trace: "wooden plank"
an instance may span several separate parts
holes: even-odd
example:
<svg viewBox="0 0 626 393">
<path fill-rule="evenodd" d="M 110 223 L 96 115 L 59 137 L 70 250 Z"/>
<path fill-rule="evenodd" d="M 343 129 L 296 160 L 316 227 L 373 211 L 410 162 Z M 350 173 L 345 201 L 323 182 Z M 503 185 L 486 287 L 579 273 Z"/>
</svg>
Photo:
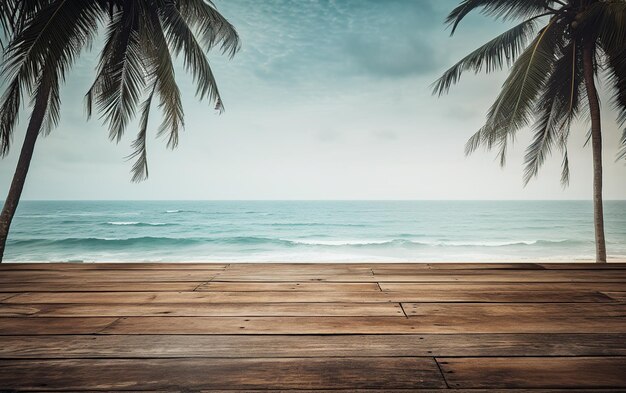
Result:
<svg viewBox="0 0 626 393">
<path fill-rule="evenodd" d="M 390 271 L 388 275 L 380 273 L 373 275 L 362 273 L 331 274 L 311 272 L 287 272 L 255 271 L 249 272 L 243 271 L 239 272 L 227 269 L 223 272 L 218 274 L 213 281 L 222 281 L 227 282 L 238 281 L 283 282 L 301 281 L 308 282 L 314 281 L 321 282 L 617 282 L 626 283 L 626 270 L 593 270 L 589 271 L 581 270 L 481 270 L 425 270 L 420 272 L 410 271 L 403 273 L 399 271 Z"/>
<path fill-rule="evenodd" d="M 511 304 L 495 303 L 490 304 L 470 303 L 459 304 L 439 303 L 402 303 L 408 317 L 425 317 L 440 314 L 454 315 L 458 317 L 465 315 L 481 316 L 488 319 L 503 316 L 511 317 L 520 316 L 527 316 L 541 319 L 549 317 L 562 318 L 612 318 L 626 322 L 626 305 L 617 303 L 601 304 L 582 304 L 574 303 L 552 304 L 522 303 Z"/>
<path fill-rule="evenodd" d="M 276 358 L 272 359 L 153 359 L 131 360 L 115 359 L 45 360 L 0 360 L 0 386 L 6 389 L 39 389 L 43 386 L 49 389 L 107 390 L 112 389 L 207 389 L 294 389 L 324 387 L 328 389 L 343 389 L 366 388 L 382 389 L 445 388 L 445 383 L 434 360 L 430 358 Z"/>
<path fill-rule="evenodd" d="M 147 304 L 166 303 L 192 303 L 196 304 L 209 303 L 248 303 L 321 302 L 345 302 L 362 303 L 389 302 L 389 297 L 381 292 L 333 292 L 329 293 L 319 292 L 286 292 L 282 291 L 274 292 L 214 292 L 210 291 L 204 292 L 89 292 L 85 293 L 63 292 L 53 292 L 49 293 L 39 292 L 18 294 L 3 301 L 12 304 L 59 303 L 93 304 L 98 303 L 143 303 Z"/>
<path fill-rule="evenodd" d="M 62 282 L 40 282 L 34 283 L 30 282 L 10 283 L 0 283 L 0 292 L 89 292 L 140 291 L 192 291 L 197 287 L 205 283 L 204 281 L 172 282 L 94 282 L 84 283 L 79 280 L 73 280 Z M 0 294 L 1 301 L 4 294 Z"/>
<path fill-rule="evenodd" d="M 404 282 L 380 282 L 380 288 L 385 292 L 427 292 L 436 290 L 445 291 L 483 291 L 487 292 L 494 291 L 587 291 L 596 292 L 619 291 L 624 289 L 625 283 L 608 282 L 512 282 L 446 282 L 426 283 Z"/>
<path fill-rule="evenodd" d="M 178 316 L 404 316 L 402 309 L 398 303 L 250 303 L 226 304 L 220 303 L 204 304 L 96 304 L 31 304 L 5 305 L 0 308 L 0 316 L 68 317 L 121 316 L 165 316 L 169 317 Z"/>
<path fill-rule="evenodd" d="M 296 281 L 305 282 L 343 282 L 364 283 L 368 282 L 373 283 L 378 281 L 372 274 L 360 273 L 337 274 L 329 273 L 294 273 L 284 274 L 279 272 L 275 273 L 253 273 L 247 274 L 227 271 L 216 275 L 213 281 L 234 282 L 244 281 L 261 282 L 292 282 Z"/>
<path fill-rule="evenodd" d="M 241 292 L 259 292 L 264 291 L 268 292 L 287 291 L 291 291 L 336 292 L 379 292 L 381 291 L 377 283 L 339 283 L 317 282 L 275 282 L 271 283 L 261 282 L 217 282 L 211 281 L 200 285 L 196 290 L 201 291 Z"/>
<path fill-rule="evenodd" d="M 491 303 L 495 302 L 506 303 L 583 303 L 614 302 L 615 300 L 604 294 L 593 291 L 516 291 L 472 290 L 440 290 L 434 289 L 430 291 L 400 292 L 388 291 L 384 292 L 390 301 L 399 302 L 434 302 L 439 303 L 462 302 L 482 302 Z"/>
<path fill-rule="evenodd" d="M 488 318 L 483 315 L 466 313 L 458 315 L 437 310 L 436 314 L 410 318 L 396 317 L 124 317 L 101 332 L 108 334 L 409 334 L 430 333 L 437 334 L 460 333 L 593 333 L 601 331 L 607 333 L 623 333 L 626 329 L 625 317 L 617 311 L 612 315 L 608 312 L 604 315 L 597 311 L 595 318 L 582 315 L 560 315 L 548 317 L 543 320 L 530 314 L 516 312 L 504 313 Z"/>
<path fill-rule="evenodd" d="M 305 335 L 301 336 L 279 335 L 95 335 L 0 336 L 0 358 L 8 359 L 19 358 L 176 358 L 185 357 L 241 358 L 252 357 L 321 357 L 466 356 L 626 356 L 626 334 L 603 334 L 458 334 L 394 335 L 390 334 L 372 335 Z"/>
<path fill-rule="evenodd" d="M 113 317 L 71 318 L 36 318 L 0 317 L 0 335 L 25 335 L 56 334 L 93 334 L 103 329 L 118 319 Z"/>
<path fill-rule="evenodd" d="M 489 263 L 477 263 L 433 262 L 406 262 L 402 263 L 374 262 L 369 263 L 357 262 L 350 262 L 346 263 L 231 263 L 228 267 L 229 271 L 245 271 L 252 272 L 275 271 L 313 271 L 318 272 L 332 270 L 337 271 L 370 269 L 394 267 L 400 269 L 408 268 L 421 270 L 438 269 L 448 270 L 465 269 L 540 269 L 544 268 L 538 264 L 534 263 L 511 262 L 503 263 L 499 262 Z M 592 266 L 595 264 L 588 264 L 587 265 Z"/>
<path fill-rule="evenodd" d="M 144 271 L 134 270 L 123 270 L 119 271 L 107 270 L 100 271 L 71 271 L 67 272 L 59 271 L 4 271 L 0 272 L 0 283 L 31 282 L 64 282 L 73 281 L 86 283 L 93 282 L 155 282 L 153 281 L 168 282 L 193 281 L 199 282 L 208 281 L 214 278 L 217 273 L 213 271 L 184 271 L 170 270 L 156 271 L 148 270 Z"/>
<path fill-rule="evenodd" d="M 87 303 L 91 304 L 102 303 L 143 303 L 147 304 L 164 303 L 292 303 L 375 303 L 402 302 L 535 302 L 539 303 L 550 302 L 581 303 L 614 302 L 609 296 L 594 291 L 485 291 L 481 290 L 475 291 L 441 291 L 437 290 L 414 292 L 383 292 L 379 291 L 363 292 L 282 291 L 250 292 L 226 292 L 197 290 L 193 292 L 86 292 L 82 293 L 72 292 L 43 292 L 21 293 L 0 302 L 14 304 L 59 303 Z"/>
<path fill-rule="evenodd" d="M 460 281 L 523 282 L 622 282 L 626 283 L 626 270 L 511 270 L 454 270 L 447 274 L 437 271 L 426 271 L 418 273 L 410 270 L 405 271 L 392 269 L 388 270 L 382 268 L 380 269 L 373 269 L 375 277 L 378 281 L 385 282 L 395 281 L 400 282 L 424 282 L 447 281 Z"/>
<path fill-rule="evenodd" d="M 537 263 L 536 265 L 545 269 L 564 270 L 573 269 L 584 270 L 607 269 L 626 269 L 626 263 L 621 262 L 597 263 L 560 263 Z"/>
<path fill-rule="evenodd" d="M 572 332 L 590 332 L 601 331 L 602 326 L 608 329 L 604 332 L 626 332 L 626 305 L 620 304 L 546 304 L 456 304 L 448 303 L 432 304 L 402 303 L 403 307 L 410 320 L 415 318 L 432 326 L 438 327 L 443 331 L 453 330 L 460 332 L 486 333 L 491 332 Z"/>
<path fill-rule="evenodd" d="M 343 274 L 348 273 L 371 273 L 371 264 L 349 263 L 232 263 L 227 265 L 227 270 L 231 272 L 281 272 L 285 273 L 294 272 L 306 272 Z"/>
<path fill-rule="evenodd" d="M 513 262 L 507 263 L 496 262 L 492 263 L 481 263 L 477 262 L 469 263 L 441 262 L 434 262 L 429 263 L 374 263 L 369 265 L 369 268 L 376 270 L 380 269 L 389 270 L 410 270 L 418 272 L 425 270 L 465 270 L 469 269 L 476 270 L 510 270 L 543 270 L 544 268 L 538 264 L 534 263 Z"/>
<path fill-rule="evenodd" d="M 626 357 L 583 357 L 563 358 L 529 357 L 521 358 L 506 357 L 502 358 L 437 358 L 450 388 L 580 388 L 584 387 L 595 388 L 626 388 Z"/>
<path fill-rule="evenodd" d="M 116 262 L 108 263 L 104 262 L 92 263 L 70 263 L 64 262 L 56 263 L 52 262 L 48 263 L 14 263 L 10 262 L 0 264 L 0 271 L 9 271 L 24 270 L 28 271 L 37 270 L 60 271 L 68 271 L 75 270 L 79 271 L 90 270 L 124 270 L 128 269 L 133 270 L 205 270 L 211 270 L 220 271 L 226 268 L 228 264 L 210 263 L 170 263 L 132 262 L 128 263 Z"/>
</svg>

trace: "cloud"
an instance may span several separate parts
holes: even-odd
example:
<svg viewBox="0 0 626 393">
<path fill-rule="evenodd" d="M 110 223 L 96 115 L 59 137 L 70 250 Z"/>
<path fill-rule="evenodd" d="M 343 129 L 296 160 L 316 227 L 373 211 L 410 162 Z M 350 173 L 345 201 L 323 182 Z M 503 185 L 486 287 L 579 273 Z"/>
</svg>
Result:
<svg viewBox="0 0 626 393">
<path fill-rule="evenodd" d="M 297 1 L 291 0 L 257 1 L 243 0 L 236 2 L 218 2 L 219 7 L 237 26 L 243 42 L 243 49 L 236 61 L 258 78 L 273 83 L 311 82 L 317 84 L 320 78 L 331 81 L 342 80 L 352 75 L 365 75 L 371 77 L 402 77 L 429 72 L 438 67 L 439 63 L 436 46 L 431 37 L 433 29 L 441 30 L 443 13 L 436 10 L 429 1 L 408 1 L 392 0 L 382 1 L 344 0 L 340 1 L 326 0 Z"/>
</svg>

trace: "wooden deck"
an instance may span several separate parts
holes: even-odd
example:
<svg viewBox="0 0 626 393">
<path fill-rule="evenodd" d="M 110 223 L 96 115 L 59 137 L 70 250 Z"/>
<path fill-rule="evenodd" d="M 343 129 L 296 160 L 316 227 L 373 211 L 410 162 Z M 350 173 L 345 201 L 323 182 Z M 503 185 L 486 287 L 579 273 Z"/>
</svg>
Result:
<svg viewBox="0 0 626 393">
<path fill-rule="evenodd" d="M 455 392 L 520 391 L 558 392 L 626 391 L 626 264 L 117 264 L 0 264 L 0 391 L 200 391 L 335 390 Z"/>
</svg>

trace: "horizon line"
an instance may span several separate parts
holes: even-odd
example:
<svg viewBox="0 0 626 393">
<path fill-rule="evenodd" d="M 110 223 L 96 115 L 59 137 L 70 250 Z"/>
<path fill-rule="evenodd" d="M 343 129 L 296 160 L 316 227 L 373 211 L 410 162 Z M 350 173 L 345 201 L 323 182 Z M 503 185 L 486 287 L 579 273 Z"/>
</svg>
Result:
<svg viewBox="0 0 626 393">
<path fill-rule="evenodd" d="M 587 201 L 591 202 L 594 200 L 590 199 L 25 199 L 21 202 L 110 202 L 182 202 L 473 202 L 495 202 L 502 201 L 520 202 L 563 201 Z M 626 199 L 604 199 L 605 202 L 610 201 L 626 201 Z"/>
</svg>

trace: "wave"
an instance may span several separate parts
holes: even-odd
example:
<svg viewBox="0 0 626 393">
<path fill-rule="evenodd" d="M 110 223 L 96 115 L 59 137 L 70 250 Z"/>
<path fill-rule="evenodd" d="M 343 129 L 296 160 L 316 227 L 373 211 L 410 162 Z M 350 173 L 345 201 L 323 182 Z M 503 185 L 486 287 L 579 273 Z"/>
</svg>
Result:
<svg viewBox="0 0 626 393">
<path fill-rule="evenodd" d="M 324 227 L 366 227 L 369 225 L 363 224 L 337 223 L 330 223 L 330 224 L 314 222 L 312 223 L 296 222 L 291 223 L 271 223 L 266 225 L 280 227 L 311 227 L 315 226 L 315 227 L 319 226 Z"/>
<path fill-rule="evenodd" d="M 176 225 L 178 224 L 166 223 L 162 223 L 158 222 L 154 223 L 146 222 L 125 222 L 121 221 L 117 222 L 115 221 L 111 221 L 113 222 L 108 222 L 104 225 L 125 226 L 169 226 Z"/>
<path fill-rule="evenodd" d="M 549 245 L 559 244 L 564 245 L 580 244 L 580 241 L 566 240 L 526 240 L 493 242 L 485 241 L 468 242 L 452 241 L 423 241 L 400 239 L 327 240 L 311 239 L 284 239 L 249 236 L 208 238 L 204 237 L 146 237 L 114 238 L 100 238 L 96 237 L 84 238 L 36 239 L 8 240 L 11 247 L 63 247 L 74 248 L 78 247 L 101 248 L 132 247 L 186 247 L 203 245 L 250 246 L 282 247 L 331 248 L 385 248 L 394 247 L 409 248 L 432 247 L 457 247 L 476 248 L 507 247 Z M 125 223 L 119 225 L 132 225 L 135 223 Z"/>
<path fill-rule="evenodd" d="M 192 210 L 176 209 L 173 209 L 169 210 L 165 210 L 164 213 L 168 214 L 187 213 L 201 213 L 200 211 L 196 210 Z"/>
<path fill-rule="evenodd" d="M 389 245 L 420 246 L 443 247 L 498 247 L 521 246 L 540 245 L 565 243 L 572 244 L 577 244 L 580 242 L 565 239 L 563 240 L 525 240 L 503 241 L 440 241 L 424 241 L 400 239 L 380 240 L 335 240 L 301 239 L 281 239 L 297 244 L 327 246 L 376 246 Z"/>
<path fill-rule="evenodd" d="M 149 237 L 117 238 L 99 238 L 95 237 L 85 238 L 42 239 L 36 239 L 14 240 L 8 242 L 13 246 L 32 247 L 38 246 L 43 247 L 80 247 L 82 246 L 92 248 L 116 248 L 122 246 L 177 246 L 192 245 L 202 243 L 204 239 L 194 238 Z"/>
</svg>

